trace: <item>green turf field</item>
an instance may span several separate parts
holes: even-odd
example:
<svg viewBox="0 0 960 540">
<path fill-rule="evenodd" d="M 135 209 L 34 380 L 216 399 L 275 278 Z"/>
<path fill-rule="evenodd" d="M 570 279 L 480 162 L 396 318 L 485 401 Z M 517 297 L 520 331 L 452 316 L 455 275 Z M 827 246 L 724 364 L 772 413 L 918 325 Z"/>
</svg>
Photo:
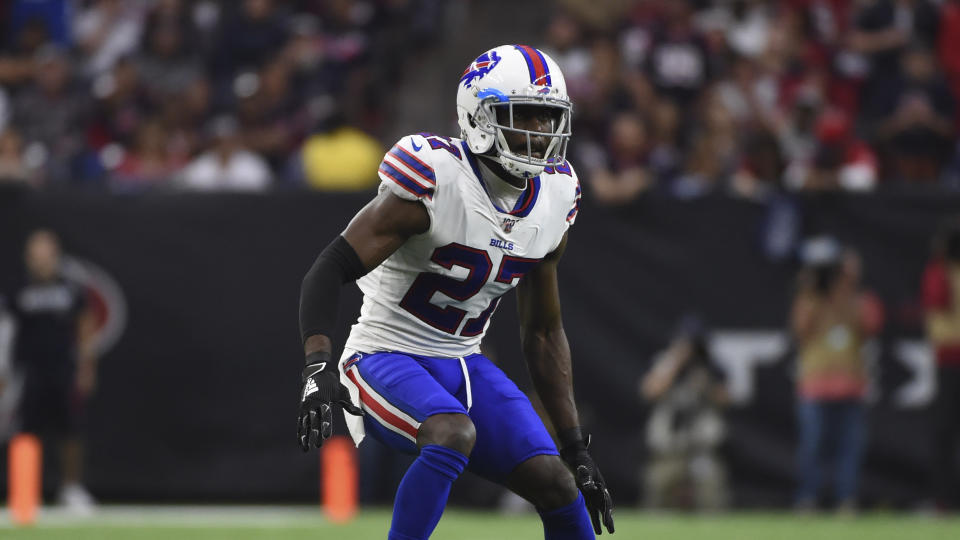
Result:
<svg viewBox="0 0 960 540">
<path fill-rule="evenodd" d="M 386 510 L 365 511 L 350 525 L 337 526 L 328 523 L 313 509 L 235 508 L 231 509 L 179 508 L 148 509 L 131 507 L 119 509 L 106 509 L 96 516 L 88 518 L 74 518 L 47 512 L 36 526 L 24 529 L 11 528 L 5 516 L 0 519 L 0 539 L 145 540 L 164 539 L 185 540 L 308 539 L 373 540 L 385 538 L 390 513 Z M 960 518 L 931 518 L 886 514 L 869 514 L 858 517 L 813 516 L 799 517 L 788 514 L 765 514 L 741 513 L 718 516 L 695 516 L 619 511 L 617 515 L 617 532 L 613 539 L 690 540 L 841 540 L 960 540 Z M 510 515 L 450 510 L 445 515 L 433 537 L 438 540 L 505 540 L 542 538 L 539 522 L 535 515 Z"/>
</svg>

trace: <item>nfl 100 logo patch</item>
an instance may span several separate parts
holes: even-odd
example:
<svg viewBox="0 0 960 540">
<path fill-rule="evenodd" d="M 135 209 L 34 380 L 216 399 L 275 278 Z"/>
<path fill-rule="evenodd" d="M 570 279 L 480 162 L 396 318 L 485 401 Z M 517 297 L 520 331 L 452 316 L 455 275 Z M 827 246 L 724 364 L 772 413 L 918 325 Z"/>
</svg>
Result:
<svg viewBox="0 0 960 540">
<path fill-rule="evenodd" d="M 504 218 L 502 224 L 502 228 L 505 233 L 510 233 L 515 225 L 520 219 Z"/>
</svg>

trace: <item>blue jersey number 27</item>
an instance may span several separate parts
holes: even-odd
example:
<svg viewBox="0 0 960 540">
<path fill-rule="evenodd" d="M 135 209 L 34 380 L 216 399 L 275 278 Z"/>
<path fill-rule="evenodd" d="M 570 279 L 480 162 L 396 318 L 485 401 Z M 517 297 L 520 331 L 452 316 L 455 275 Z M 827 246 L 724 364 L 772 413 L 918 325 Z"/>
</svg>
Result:
<svg viewBox="0 0 960 540">
<path fill-rule="evenodd" d="M 469 273 L 464 280 L 428 272 L 419 274 L 401 301 L 400 306 L 427 324 L 449 334 L 456 334 L 468 312 L 452 304 L 442 308 L 430 301 L 435 293 L 439 292 L 455 300 L 463 302 L 478 294 L 489 278 L 493 266 L 489 255 L 486 251 L 468 247 L 455 242 L 435 249 L 431 257 L 432 261 L 449 270 L 456 266 L 467 269 Z M 515 280 L 522 278 L 539 260 L 504 255 L 494 281 L 512 285 Z M 476 317 L 467 321 L 458 335 L 469 337 L 479 335 L 499 302 L 499 297 L 491 301 L 488 307 Z"/>
</svg>

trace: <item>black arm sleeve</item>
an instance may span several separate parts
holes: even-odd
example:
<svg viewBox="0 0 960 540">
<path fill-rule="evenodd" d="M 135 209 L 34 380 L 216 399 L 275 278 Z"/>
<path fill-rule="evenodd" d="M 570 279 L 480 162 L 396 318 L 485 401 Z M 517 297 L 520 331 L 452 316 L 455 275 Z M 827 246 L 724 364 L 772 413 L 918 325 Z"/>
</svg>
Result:
<svg viewBox="0 0 960 540">
<path fill-rule="evenodd" d="M 330 337 L 334 331 L 339 302 L 340 292 L 342 285 L 365 275 L 367 271 L 353 247 L 341 236 L 337 236 L 319 255 L 303 279 L 301 289 L 299 314 L 301 337 L 304 343 L 311 336 L 320 334 Z"/>
</svg>

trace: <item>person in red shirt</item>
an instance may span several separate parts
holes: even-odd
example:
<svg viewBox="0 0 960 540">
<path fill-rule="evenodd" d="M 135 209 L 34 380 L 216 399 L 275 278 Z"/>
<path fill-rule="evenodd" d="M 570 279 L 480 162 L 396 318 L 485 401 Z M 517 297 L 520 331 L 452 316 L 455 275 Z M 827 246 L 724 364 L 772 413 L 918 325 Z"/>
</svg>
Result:
<svg viewBox="0 0 960 540">
<path fill-rule="evenodd" d="M 957 486 L 954 456 L 960 447 L 960 216 L 945 224 L 938 236 L 933 257 L 927 266 L 923 276 L 922 291 L 926 317 L 926 334 L 935 355 L 937 366 L 937 389 L 933 406 L 934 424 L 933 440 L 934 458 L 931 462 L 930 479 L 934 497 L 937 505 L 942 508 L 950 508 L 953 485 Z"/>
</svg>

